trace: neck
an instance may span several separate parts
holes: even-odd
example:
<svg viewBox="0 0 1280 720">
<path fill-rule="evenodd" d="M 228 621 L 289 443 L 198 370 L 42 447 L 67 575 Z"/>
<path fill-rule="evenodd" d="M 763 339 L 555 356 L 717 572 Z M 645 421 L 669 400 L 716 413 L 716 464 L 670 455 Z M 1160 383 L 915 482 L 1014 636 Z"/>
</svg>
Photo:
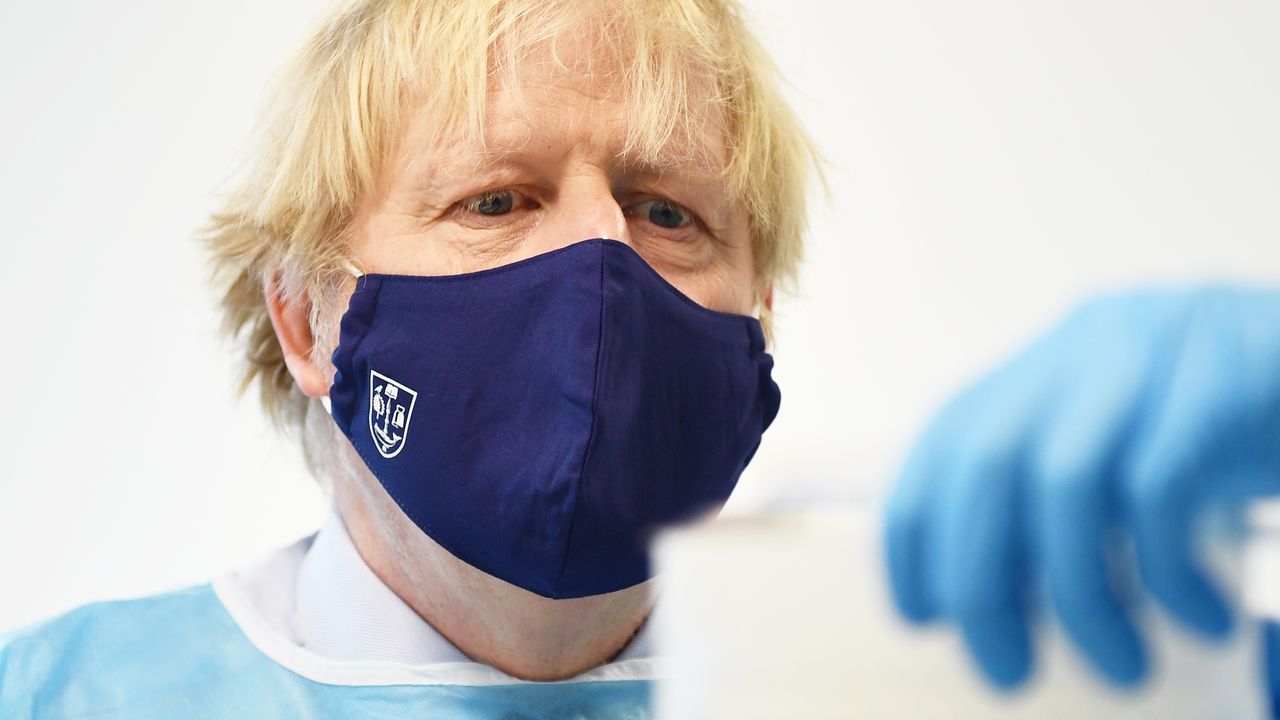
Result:
<svg viewBox="0 0 1280 720">
<path fill-rule="evenodd" d="M 644 622 L 652 605 L 649 582 L 611 593 L 567 600 L 548 599 L 495 578 L 459 560 L 424 534 L 398 509 L 374 479 L 340 484 L 336 487 L 339 509 L 353 544 L 371 571 L 413 610 L 465 654 L 520 679 L 545 681 L 569 678 L 610 661 L 622 651 Z"/>
</svg>

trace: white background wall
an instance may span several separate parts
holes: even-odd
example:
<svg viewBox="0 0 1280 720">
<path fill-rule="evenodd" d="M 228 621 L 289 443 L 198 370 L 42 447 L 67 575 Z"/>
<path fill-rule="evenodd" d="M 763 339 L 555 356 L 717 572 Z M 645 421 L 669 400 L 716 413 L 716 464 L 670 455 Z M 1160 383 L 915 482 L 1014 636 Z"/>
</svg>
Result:
<svg viewBox="0 0 1280 720">
<path fill-rule="evenodd" d="M 885 487 L 912 432 L 946 394 L 1094 290 L 1157 280 L 1228 278 L 1275 282 L 1280 271 L 1280 6 L 1269 0 L 1009 0 L 854 2 L 753 0 L 755 23 L 792 85 L 794 103 L 832 162 L 830 200 L 818 203 L 801 294 L 780 304 L 777 377 L 784 390 L 783 411 L 730 506 L 741 511 L 772 496 L 836 483 L 843 494 L 873 494 Z M 5 233 L 0 269 L 0 628 L 25 623 L 92 599 L 142 594 L 201 580 L 312 530 L 326 507 L 290 443 L 271 434 L 252 399 L 233 401 L 232 352 L 220 341 L 202 254 L 192 238 L 245 147 L 270 74 L 320 11 L 318 0 L 93 3 L 0 5 L 0 221 Z"/>
</svg>

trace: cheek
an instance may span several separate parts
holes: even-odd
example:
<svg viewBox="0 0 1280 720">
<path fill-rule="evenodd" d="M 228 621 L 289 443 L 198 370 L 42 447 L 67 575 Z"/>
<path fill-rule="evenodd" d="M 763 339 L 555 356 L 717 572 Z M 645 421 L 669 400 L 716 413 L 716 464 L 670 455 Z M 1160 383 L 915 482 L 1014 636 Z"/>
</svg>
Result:
<svg viewBox="0 0 1280 720">
<path fill-rule="evenodd" d="M 328 384 L 332 384 L 336 370 L 332 362 L 332 356 L 338 345 L 340 338 L 341 322 L 355 288 L 356 279 L 348 277 L 343 279 L 339 286 L 328 291 L 323 301 L 323 307 L 319 307 L 313 322 L 312 330 L 314 342 L 312 360 L 324 373 Z"/>
<path fill-rule="evenodd" d="M 673 285 L 704 307 L 716 311 L 744 315 L 752 314 L 756 303 L 754 288 L 754 267 L 748 256 L 745 261 L 739 258 L 734 261 L 725 259 L 711 264 L 697 273 L 685 277 L 670 279 Z"/>
</svg>

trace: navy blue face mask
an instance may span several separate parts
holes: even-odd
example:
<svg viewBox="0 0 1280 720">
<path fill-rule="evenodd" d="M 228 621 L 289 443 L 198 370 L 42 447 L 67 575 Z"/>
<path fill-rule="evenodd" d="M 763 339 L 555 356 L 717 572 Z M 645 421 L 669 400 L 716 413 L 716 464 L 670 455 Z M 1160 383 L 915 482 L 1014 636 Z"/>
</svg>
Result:
<svg viewBox="0 0 1280 720">
<path fill-rule="evenodd" d="M 651 578 L 646 544 L 659 526 L 679 522 L 724 504 L 777 412 L 780 398 L 757 319 L 708 310 L 675 289 L 626 244 L 596 238 L 491 270 L 448 276 L 366 275 L 360 278 L 342 321 L 330 399 L 333 418 L 388 494 L 421 530 L 457 557 L 480 570 L 548 598 L 574 598 L 621 590 Z"/>
</svg>

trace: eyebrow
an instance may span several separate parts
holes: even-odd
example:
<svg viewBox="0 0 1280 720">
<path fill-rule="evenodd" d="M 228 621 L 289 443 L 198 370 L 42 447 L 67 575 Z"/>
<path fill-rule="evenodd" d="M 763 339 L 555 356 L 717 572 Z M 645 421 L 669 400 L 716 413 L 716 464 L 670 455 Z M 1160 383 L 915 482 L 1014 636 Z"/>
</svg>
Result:
<svg viewBox="0 0 1280 720">
<path fill-rule="evenodd" d="M 716 151 L 724 148 L 709 147 L 695 138 L 683 138 L 679 132 L 658 148 L 628 147 L 619 148 L 610 154 L 610 159 L 629 174 L 644 177 L 656 177 L 671 173 L 719 180 L 728 168 L 728 158 L 723 158 L 717 162 L 715 158 Z M 496 165 L 522 155 L 536 155 L 538 151 L 529 149 L 538 142 L 525 119 L 509 118 L 492 122 L 486 129 L 487 138 L 484 146 L 477 151 L 474 169 L 480 169 L 486 165 Z M 454 151 L 464 151 L 463 147 L 455 147 Z"/>
<path fill-rule="evenodd" d="M 615 157 L 621 167 L 634 174 L 645 177 L 661 176 L 667 173 L 679 173 L 687 177 L 700 178 L 718 181 L 724 177 L 724 166 L 717 167 L 706 157 L 706 153 L 692 151 L 678 155 L 665 153 L 659 154 L 656 158 L 637 153 L 628 154 L 619 153 Z"/>
<path fill-rule="evenodd" d="M 572 149 L 557 147 L 555 140 L 542 140 L 527 123 L 514 119 L 507 122 L 491 122 L 486 129 L 487 139 L 482 146 L 464 136 L 458 136 L 442 147 L 419 147 L 419 167 L 411 171 L 410 190 L 420 201 L 433 196 L 438 200 L 456 191 L 458 186 L 513 182 L 511 175 L 525 173 L 538 177 L 547 175 L 548 151 L 557 154 L 556 163 L 563 161 L 563 153 Z M 645 148 L 615 148 L 608 160 L 628 182 L 655 185 L 654 191 L 668 191 L 700 213 L 706 221 L 722 225 L 727 223 L 734 200 L 725 181 L 726 161 L 717 164 L 712 158 L 717 148 L 694 142 L 680 142 L 674 138 L 656 152 L 645 152 Z"/>
<path fill-rule="evenodd" d="M 718 183 L 725 177 L 724 165 L 718 167 L 708 160 L 707 154 L 692 150 L 688 152 L 654 154 L 621 150 L 610 154 L 609 160 L 627 176 L 651 181 L 673 176 L 698 184 L 709 183 Z M 475 154 L 473 162 L 468 164 L 468 171 L 478 173 L 508 165 L 526 169 L 535 170 L 543 164 L 533 159 L 538 155 L 537 151 L 529 151 L 525 145 L 514 147 L 489 147 Z"/>
</svg>

